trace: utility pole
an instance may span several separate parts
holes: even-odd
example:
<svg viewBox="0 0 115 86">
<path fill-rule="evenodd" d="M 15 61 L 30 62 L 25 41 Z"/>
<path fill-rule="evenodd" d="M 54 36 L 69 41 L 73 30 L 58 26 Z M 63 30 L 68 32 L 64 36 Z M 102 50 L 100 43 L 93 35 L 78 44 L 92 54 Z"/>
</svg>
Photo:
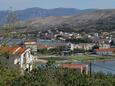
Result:
<svg viewBox="0 0 115 86">
<path fill-rule="evenodd" d="M 90 60 L 89 68 L 90 66 L 90 71 L 89 72 L 91 78 L 92 75 L 92 64 Z"/>
</svg>

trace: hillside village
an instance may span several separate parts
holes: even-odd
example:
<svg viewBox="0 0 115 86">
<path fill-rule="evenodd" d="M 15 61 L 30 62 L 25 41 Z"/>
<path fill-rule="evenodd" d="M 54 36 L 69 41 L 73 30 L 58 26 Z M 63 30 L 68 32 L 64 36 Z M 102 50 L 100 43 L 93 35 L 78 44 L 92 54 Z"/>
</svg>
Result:
<svg viewBox="0 0 115 86">
<path fill-rule="evenodd" d="M 0 86 L 115 86 L 115 9 L 114 0 L 1 0 L 0 3 Z"/>
<path fill-rule="evenodd" d="M 52 30 L 43 30 L 39 31 L 22 33 L 21 36 L 17 37 L 15 37 L 15 34 L 19 34 L 16 32 L 12 32 L 9 34 L 13 36 L 11 37 L 3 38 L 1 35 L 0 40 L 0 48 L 1 56 L 5 55 L 6 57 L 6 61 L 10 61 L 9 62 L 12 60 L 14 61 L 14 64 L 20 64 L 21 69 L 22 68 L 24 67 L 24 70 L 30 68 L 29 70 L 31 70 L 32 66 L 31 68 L 32 65 L 35 61 L 35 57 L 39 57 L 37 59 L 45 55 L 64 56 L 68 56 L 75 55 L 73 56 L 82 55 L 89 55 L 110 56 L 114 56 L 115 54 L 115 33 L 113 32 L 105 32 L 95 33 L 97 32 L 88 33 L 84 32 L 80 33 L 70 32 L 66 32 L 58 30 L 58 28 L 56 28 Z M 19 59 L 11 59 L 12 55 L 9 55 L 12 54 L 17 58 L 21 55 L 20 59 L 23 59 L 22 60 L 22 63 Z M 16 52 L 20 52 L 20 55 L 16 54 Z M 0 60 L 5 60 L 2 58 L 0 58 Z M 25 65 L 25 67 L 23 66 L 21 65 Z M 25 59 L 25 62 L 23 62 L 24 61 Z M 21 62 L 16 62 L 19 61 Z M 27 55 L 26 53 L 27 51 Z"/>
<path fill-rule="evenodd" d="M 114 48 L 115 46 L 115 33 L 113 32 L 109 33 L 111 32 L 107 32 L 95 33 L 96 32 L 89 33 L 81 32 L 83 33 L 67 32 L 60 31 L 57 29 L 53 29 L 55 30 L 47 30 L 31 32 L 21 33 L 22 37 L 21 36 L 19 37 L 14 37 L 16 38 L 10 37 L 4 39 L 1 35 L 0 41 L 0 45 L 3 46 L 3 45 L 10 46 L 19 46 L 27 48 L 31 48 L 33 52 L 40 53 L 36 51 L 38 51 L 38 49 L 48 49 L 48 50 L 53 48 L 57 48 L 58 47 L 63 46 L 63 51 L 66 50 L 74 51 L 75 50 L 79 52 L 80 50 L 78 49 L 80 49 L 86 52 L 93 52 L 93 49 L 107 49 Z M 13 33 L 11 33 L 12 35 L 19 34 L 17 32 Z M 79 50 L 76 50 L 77 49 Z"/>
<path fill-rule="evenodd" d="M 114 24 L 114 20 L 111 20 L 111 17 L 113 17 L 114 10 L 109 10 L 112 11 L 108 14 L 107 15 L 108 10 L 100 10 L 93 12 L 87 14 L 87 13 L 82 14 L 74 16 L 52 16 L 41 18 L 32 19 L 25 21 L 18 21 L 15 12 L 11 11 L 8 15 L 6 20 L 8 22 L 0 26 L 0 66 L 2 66 L 2 69 L 4 65 L 8 65 L 8 69 L 9 67 L 14 68 L 16 68 L 16 72 L 17 70 L 21 76 L 29 76 L 25 74 L 31 74 L 31 73 L 36 71 L 38 74 L 38 72 L 46 70 L 46 71 L 54 69 L 57 71 L 61 69 L 61 70 L 66 71 L 66 68 L 74 73 L 74 70 L 79 72 L 79 74 L 88 76 L 88 74 L 91 78 L 92 73 L 95 72 L 97 73 L 98 72 L 101 71 L 106 73 L 110 72 L 114 74 L 114 73 L 111 68 L 101 67 L 98 62 L 105 62 L 104 65 L 109 64 L 105 61 L 114 61 L 115 59 L 115 37 Z M 109 18 L 108 23 L 109 21 L 108 26 L 105 25 L 107 24 L 102 22 Z M 99 71 L 96 72 L 96 71 L 95 65 L 97 65 Z M 98 13 L 101 13 L 102 17 L 97 16 Z M 99 27 L 97 27 L 101 24 L 103 24 Z M 2 70 L 1 73 L 3 73 Z M 112 24 L 110 23 L 113 22 Z"/>
</svg>

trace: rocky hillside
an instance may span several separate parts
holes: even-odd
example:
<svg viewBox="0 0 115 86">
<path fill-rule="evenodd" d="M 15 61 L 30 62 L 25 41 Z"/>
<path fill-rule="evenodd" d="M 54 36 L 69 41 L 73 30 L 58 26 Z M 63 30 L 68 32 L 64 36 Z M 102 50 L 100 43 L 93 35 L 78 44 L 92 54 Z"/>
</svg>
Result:
<svg viewBox="0 0 115 86">
<path fill-rule="evenodd" d="M 73 16 L 67 16 L 55 17 L 53 16 L 45 18 L 38 18 L 31 20 L 31 23 L 30 23 L 32 26 L 37 28 L 50 27 L 50 28 L 53 27 L 53 28 L 56 27 L 62 30 L 67 30 L 71 29 L 69 30 L 80 31 L 87 31 L 85 32 L 94 31 L 111 31 L 115 30 L 115 10 L 113 9 L 109 10 L 98 10 L 94 12 L 88 13 L 84 13 L 79 15 Z"/>
</svg>

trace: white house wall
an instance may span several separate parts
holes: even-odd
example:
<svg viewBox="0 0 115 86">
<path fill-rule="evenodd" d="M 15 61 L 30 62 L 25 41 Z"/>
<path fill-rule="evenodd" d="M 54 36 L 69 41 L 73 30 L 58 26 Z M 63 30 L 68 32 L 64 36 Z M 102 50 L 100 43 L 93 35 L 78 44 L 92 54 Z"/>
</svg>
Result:
<svg viewBox="0 0 115 86">
<path fill-rule="evenodd" d="M 30 52 L 30 49 L 28 49 L 22 54 L 21 55 L 21 59 L 20 64 L 21 68 L 25 70 L 26 69 L 31 67 L 31 71 L 32 69 L 33 58 Z M 24 61 L 25 58 L 26 61 Z"/>
</svg>

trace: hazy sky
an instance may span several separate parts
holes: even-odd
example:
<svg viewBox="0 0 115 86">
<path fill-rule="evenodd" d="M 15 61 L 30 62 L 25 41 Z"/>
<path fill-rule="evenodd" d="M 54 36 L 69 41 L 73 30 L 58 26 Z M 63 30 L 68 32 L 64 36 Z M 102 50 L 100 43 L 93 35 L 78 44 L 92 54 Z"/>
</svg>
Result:
<svg viewBox="0 0 115 86">
<path fill-rule="evenodd" d="M 99 8 L 103 9 L 104 7 L 104 9 L 115 8 L 115 0 L 0 0 L 0 10 L 9 10 L 10 6 L 11 8 L 12 6 L 13 10 L 17 10 L 18 8 L 18 10 L 28 8 L 34 7 L 49 8 L 55 8 L 59 7 L 72 8 L 84 9 L 91 8 Z"/>
</svg>

